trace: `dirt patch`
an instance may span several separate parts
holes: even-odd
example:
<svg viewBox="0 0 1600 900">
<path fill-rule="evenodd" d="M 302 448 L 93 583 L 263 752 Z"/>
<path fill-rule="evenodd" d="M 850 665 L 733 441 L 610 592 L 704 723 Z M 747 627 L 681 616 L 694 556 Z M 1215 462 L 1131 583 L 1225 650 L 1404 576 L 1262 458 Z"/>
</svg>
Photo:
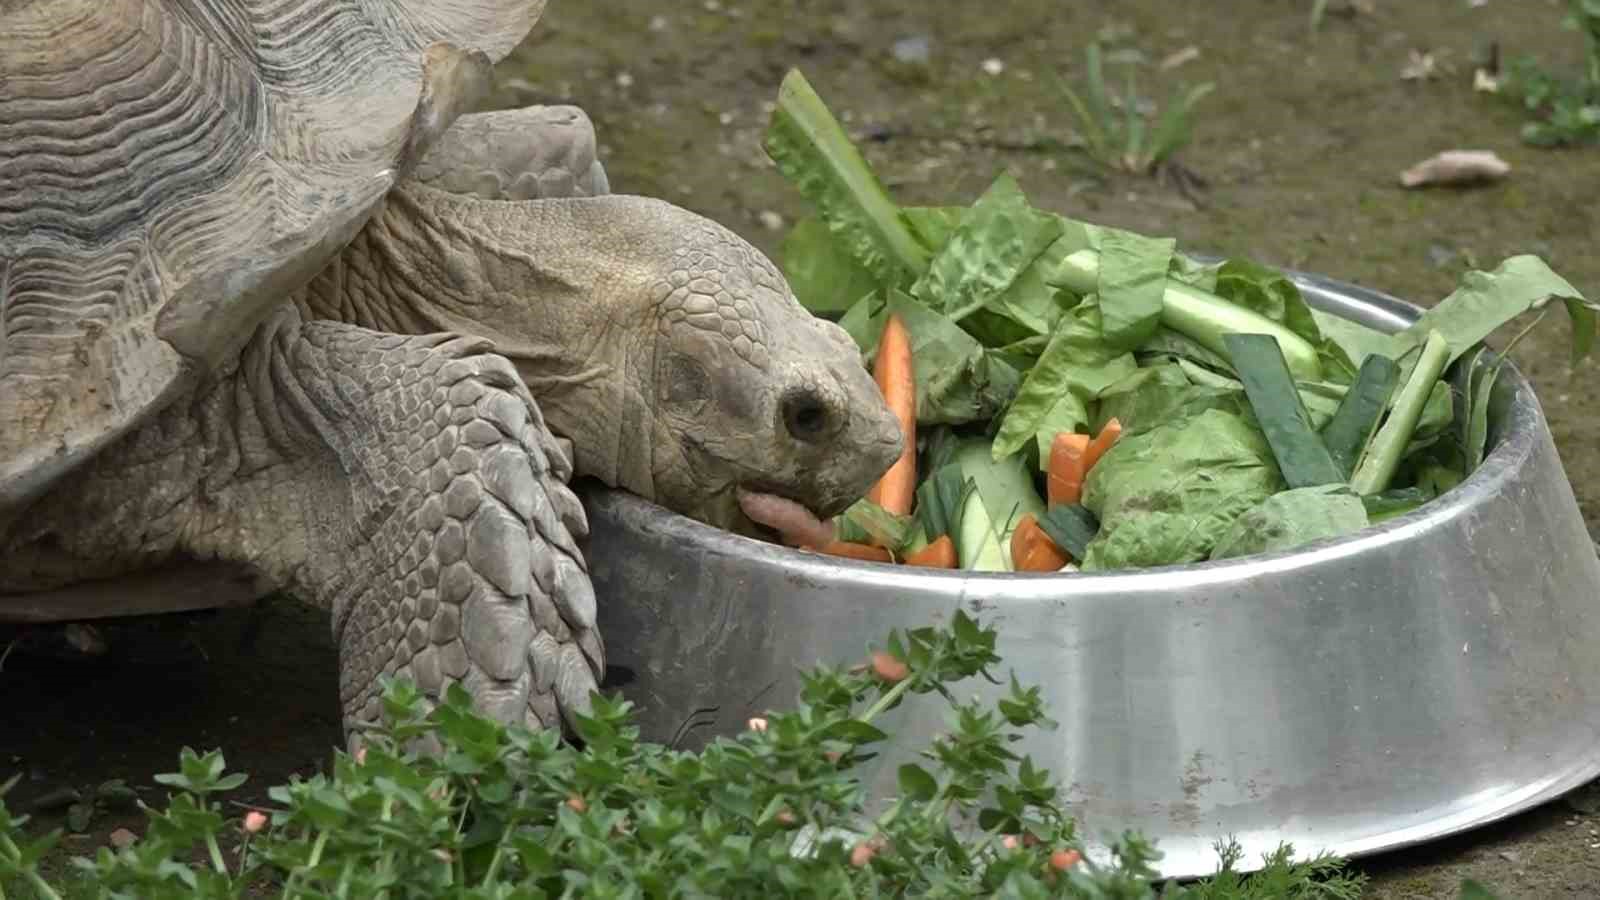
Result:
<svg viewBox="0 0 1600 900">
<path fill-rule="evenodd" d="M 722 221 L 777 257 L 782 230 L 805 209 L 764 158 L 759 141 L 778 82 L 789 67 L 798 65 L 854 132 L 898 200 L 908 203 L 968 202 L 1002 169 L 1014 173 L 1036 204 L 1107 223 L 1178 237 L 1182 246 L 1315 271 L 1429 304 L 1451 291 L 1462 268 L 1536 252 L 1582 289 L 1600 294 L 1595 188 L 1600 182 L 1600 153 L 1538 151 L 1518 143 L 1519 113 L 1470 89 L 1473 55 L 1495 40 L 1510 55 L 1533 51 L 1555 66 L 1576 67 L 1580 42 L 1558 27 L 1563 3 L 1494 1 L 1478 9 L 1456 0 L 1379 3 L 1373 15 L 1335 16 L 1310 40 L 1301 0 L 1241 0 L 1223 5 L 1122 0 L 1065 4 L 1048 0 L 936 5 L 905 0 L 758 0 L 657 4 L 555 0 L 536 34 L 505 65 L 497 103 L 574 102 L 596 120 L 614 190 L 666 198 Z M 293 773 L 315 771 L 338 740 L 336 657 L 323 615 L 278 603 L 256 612 L 230 612 L 151 630 L 96 664 L 66 664 L 17 653 L 4 664 L 5 722 L 0 728 L 0 769 L 25 772 L 16 800 L 120 777 L 156 796 L 148 776 L 174 767 L 181 746 L 226 748 L 230 767 L 252 773 L 242 803 Z M 1180 81 L 1216 83 L 1184 161 L 1209 187 L 1192 193 L 1146 179 L 1089 177 L 1065 154 L 1036 148 L 1072 137 L 1069 112 L 1050 80 L 1057 72 L 1076 79 L 1082 44 L 1106 28 L 1117 28 L 1155 60 L 1193 45 L 1200 55 L 1161 79 L 1158 98 Z M 1600 878 L 1600 819 L 1565 800 L 1469 836 L 1373 859 L 1374 898 L 1449 897 L 1463 875 L 1491 882 L 1511 898 L 1591 897 Z M 1596 487 L 1600 397 L 1567 374 L 1564 328 L 1542 328 L 1515 355 L 1537 390 L 1591 530 L 1600 522 L 1600 487 Z M 1494 149 L 1515 168 L 1504 183 L 1472 190 L 1402 191 L 1395 183 L 1400 170 L 1442 149 Z M 1410 50 L 1432 53 L 1444 72 L 1438 80 L 1400 80 Z M 84 853 L 127 818 L 108 817 L 69 846 Z M 1576 378 L 1594 378 L 1592 362 Z"/>
</svg>

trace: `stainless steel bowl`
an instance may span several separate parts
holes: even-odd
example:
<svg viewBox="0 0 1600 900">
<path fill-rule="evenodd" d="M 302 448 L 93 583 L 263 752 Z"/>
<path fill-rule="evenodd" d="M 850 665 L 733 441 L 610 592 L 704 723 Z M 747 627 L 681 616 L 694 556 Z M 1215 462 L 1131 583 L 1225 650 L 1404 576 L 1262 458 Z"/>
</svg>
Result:
<svg viewBox="0 0 1600 900">
<path fill-rule="evenodd" d="M 620 492 L 588 489 L 593 573 L 610 660 L 647 738 L 687 746 L 744 728 L 747 718 L 795 700 L 798 669 L 820 662 L 851 663 L 892 628 L 920 627 L 964 607 L 998 629 L 998 652 L 1024 683 L 1039 684 L 1059 730 L 1032 734 L 1020 748 L 1058 776 L 1088 838 L 1135 828 L 1159 842 L 1166 877 L 1204 876 L 1215 867 L 1214 840 L 1233 835 L 1251 863 L 1286 840 L 1300 853 L 1370 854 L 1457 833 L 1541 804 L 1600 773 L 1600 565 L 1532 389 L 1520 374 L 1508 371 L 1493 409 L 1490 457 L 1464 484 L 1425 507 L 1352 536 L 1272 555 L 1111 575 L 1002 575 L 916 570 L 818 557 L 717 531 Z M 1296 276 L 1309 301 L 1322 310 L 1386 330 L 1402 329 L 1420 310 L 1383 294 L 1311 276 Z M 940 702 L 905 703 L 882 723 L 898 740 L 868 769 L 868 787 L 880 799 L 895 791 L 894 768 L 943 727 Z"/>
</svg>

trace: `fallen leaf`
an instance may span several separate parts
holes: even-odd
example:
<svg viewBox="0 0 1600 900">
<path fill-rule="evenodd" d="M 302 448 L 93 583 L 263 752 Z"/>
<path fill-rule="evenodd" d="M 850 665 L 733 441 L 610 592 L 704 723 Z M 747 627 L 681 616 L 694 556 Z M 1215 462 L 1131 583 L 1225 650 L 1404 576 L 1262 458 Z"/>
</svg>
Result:
<svg viewBox="0 0 1600 900">
<path fill-rule="evenodd" d="M 1510 172 L 1510 166 L 1492 151 L 1468 150 L 1452 150 L 1442 152 L 1407 169 L 1400 176 L 1401 186 L 1412 188 L 1435 184 L 1463 184 L 1500 179 Z"/>
<path fill-rule="evenodd" d="M 1166 56 L 1159 64 L 1159 68 L 1164 71 L 1173 69 L 1197 59 L 1200 55 L 1200 51 L 1197 46 L 1191 45 Z"/>
</svg>

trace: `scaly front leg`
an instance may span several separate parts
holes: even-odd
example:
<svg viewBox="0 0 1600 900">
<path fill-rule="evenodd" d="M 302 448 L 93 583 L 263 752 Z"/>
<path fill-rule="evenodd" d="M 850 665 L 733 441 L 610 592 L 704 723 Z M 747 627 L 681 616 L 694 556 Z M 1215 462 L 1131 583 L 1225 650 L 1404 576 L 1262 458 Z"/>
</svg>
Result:
<svg viewBox="0 0 1600 900">
<path fill-rule="evenodd" d="M 341 692 L 347 731 L 378 716 L 381 675 L 408 675 L 435 699 L 452 681 L 464 684 L 482 710 L 504 721 L 551 727 L 586 707 L 604 668 L 592 589 L 575 539 L 588 528 L 580 503 L 565 485 L 572 469 L 510 362 L 487 351 L 487 341 L 446 334 L 398 337 L 332 321 L 301 324 L 292 310 L 257 334 L 238 367 L 97 458 L 80 477 L 40 500 L 0 543 L 6 570 L 0 592 L 49 588 L 84 577 L 111 576 L 184 556 L 242 563 L 291 593 L 330 610 L 341 659 Z"/>
</svg>

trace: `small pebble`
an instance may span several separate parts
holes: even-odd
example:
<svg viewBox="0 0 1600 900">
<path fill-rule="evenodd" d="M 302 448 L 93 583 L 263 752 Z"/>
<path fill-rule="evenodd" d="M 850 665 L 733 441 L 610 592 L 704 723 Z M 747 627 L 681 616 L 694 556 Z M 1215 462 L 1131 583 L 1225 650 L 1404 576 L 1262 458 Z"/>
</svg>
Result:
<svg viewBox="0 0 1600 900">
<path fill-rule="evenodd" d="M 720 123 L 725 126 L 730 124 L 733 122 L 734 116 L 730 113 L 725 112 L 720 114 L 718 118 Z"/>
<path fill-rule="evenodd" d="M 667 29 L 668 22 L 665 16 L 657 15 L 651 18 L 648 24 L 648 29 L 652 32 L 661 32 Z"/>
<path fill-rule="evenodd" d="M 633 76 L 627 72 L 621 72 L 617 74 L 615 81 L 618 86 L 625 89 L 630 88 L 634 82 Z"/>
<path fill-rule="evenodd" d="M 1004 70 L 1005 66 L 1003 62 L 997 58 L 990 58 L 983 61 L 981 67 L 984 72 L 991 76 L 999 76 Z"/>
<path fill-rule="evenodd" d="M 136 834 L 125 828 L 119 828 L 112 831 L 108 837 L 109 843 L 116 849 L 124 849 L 132 845 L 137 839 Z"/>
<path fill-rule="evenodd" d="M 758 213 L 758 219 L 763 228 L 772 231 L 777 231 L 782 229 L 784 225 L 784 220 L 782 216 L 775 211 L 767 210 L 763 210 Z"/>
<path fill-rule="evenodd" d="M 917 65 L 928 63 L 931 55 L 929 38 L 924 35 L 918 35 L 897 40 L 892 47 L 892 54 L 898 62 Z"/>
</svg>

